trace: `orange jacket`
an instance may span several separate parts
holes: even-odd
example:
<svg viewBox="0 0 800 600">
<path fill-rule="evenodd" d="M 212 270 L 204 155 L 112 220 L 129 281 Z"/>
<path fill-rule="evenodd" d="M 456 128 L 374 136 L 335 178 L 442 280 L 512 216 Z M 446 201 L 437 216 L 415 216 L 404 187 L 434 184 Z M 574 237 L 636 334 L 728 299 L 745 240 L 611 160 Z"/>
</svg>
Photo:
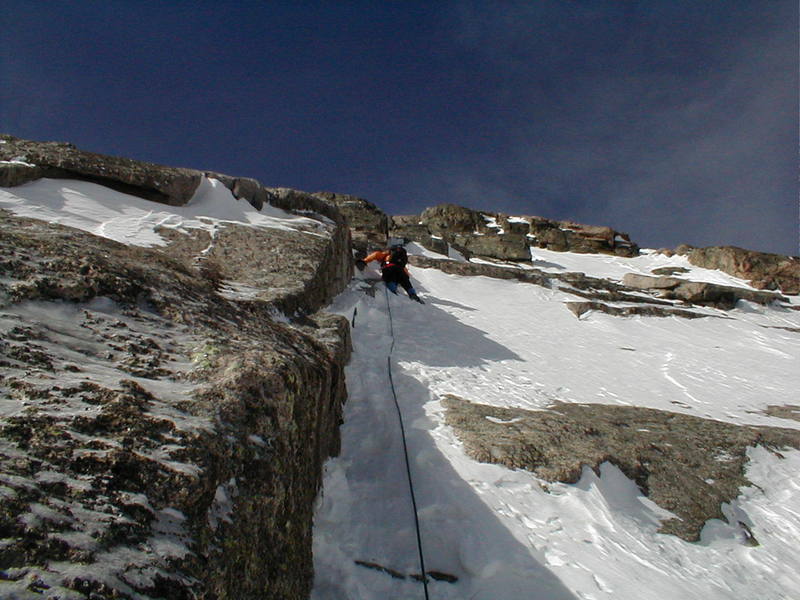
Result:
<svg viewBox="0 0 800 600">
<path fill-rule="evenodd" d="M 364 260 L 365 264 L 374 261 L 380 261 L 382 268 L 388 264 L 388 260 L 391 254 L 391 250 L 377 250 L 367 256 Z M 410 274 L 407 267 L 405 267 L 404 270 L 407 275 L 411 275 Z"/>
</svg>

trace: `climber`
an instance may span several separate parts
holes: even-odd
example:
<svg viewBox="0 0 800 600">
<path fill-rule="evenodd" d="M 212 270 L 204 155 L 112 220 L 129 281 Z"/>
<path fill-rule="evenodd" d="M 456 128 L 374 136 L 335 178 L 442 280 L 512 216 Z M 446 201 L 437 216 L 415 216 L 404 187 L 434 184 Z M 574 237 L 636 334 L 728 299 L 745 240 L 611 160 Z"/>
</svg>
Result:
<svg viewBox="0 0 800 600">
<path fill-rule="evenodd" d="M 380 261 L 382 278 L 390 292 L 397 294 L 398 285 L 402 286 L 406 291 L 410 299 L 415 300 L 421 304 L 425 304 L 417 294 L 409 279 L 410 275 L 407 268 L 408 256 L 401 240 L 392 240 L 388 249 L 375 251 L 357 263 L 362 270 L 365 264 L 374 261 Z"/>
</svg>

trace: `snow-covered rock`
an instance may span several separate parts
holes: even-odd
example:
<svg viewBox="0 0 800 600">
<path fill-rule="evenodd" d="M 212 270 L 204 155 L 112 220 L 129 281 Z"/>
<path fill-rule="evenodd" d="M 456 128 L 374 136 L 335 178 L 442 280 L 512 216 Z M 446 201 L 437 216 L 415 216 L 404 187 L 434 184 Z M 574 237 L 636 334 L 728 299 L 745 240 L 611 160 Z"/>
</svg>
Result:
<svg viewBox="0 0 800 600">
<path fill-rule="evenodd" d="M 318 199 L 282 191 L 285 207 L 300 197 L 295 213 L 265 203 L 260 211 L 237 199 L 218 180 L 204 179 L 186 207 L 173 208 L 84 181 L 43 179 L 0 191 L 0 428 L 0 531 L 0 598 L 306 598 L 312 582 L 311 517 L 324 459 L 339 451 L 339 426 L 345 394 L 343 370 L 350 349 L 346 319 L 319 311 L 350 278 L 349 232 L 343 223 L 308 210 Z"/>
</svg>

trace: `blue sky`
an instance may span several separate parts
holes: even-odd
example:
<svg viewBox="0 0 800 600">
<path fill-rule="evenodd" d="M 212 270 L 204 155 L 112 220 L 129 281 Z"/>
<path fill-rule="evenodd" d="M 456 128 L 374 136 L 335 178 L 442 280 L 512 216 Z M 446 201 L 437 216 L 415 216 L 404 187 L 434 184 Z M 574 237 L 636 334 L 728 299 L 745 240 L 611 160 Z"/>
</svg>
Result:
<svg viewBox="0 0 800 600">
<path fill-rule="evenodd" d="M 28 1 L 0 0 L 0 131 L 32 139 L 69 141 L 88 150 L 257 178 L 266 185 L 350 193 L 367 198 L 391 214 L 409 214 L 443 201 L 477 208 L 614 226 L 645 247 L 730 244 L 771 252 L 798 254 L 798 9 L 796 0 L 710 0 L 469 2 L 272 2 Z"/>
</svg>

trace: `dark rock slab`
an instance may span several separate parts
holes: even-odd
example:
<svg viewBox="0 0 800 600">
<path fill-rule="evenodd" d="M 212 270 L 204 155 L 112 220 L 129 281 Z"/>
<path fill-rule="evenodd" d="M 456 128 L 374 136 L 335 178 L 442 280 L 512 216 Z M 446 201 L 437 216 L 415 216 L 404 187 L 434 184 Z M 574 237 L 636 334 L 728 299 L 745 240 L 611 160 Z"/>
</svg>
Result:
<svg viewBox="0 0 800 600">
<path fill-rule="evenodd" d="M 18 160 L 36 166 L 35 170 L 30 169 L 19 172 L 16 166 L 3 165 L 0 169 L 3 185 L 19 185 L 40 177 L 79 179 L 100 184 L 122 192 L 170 205 L 181 206 L 191 199 L 201 180 L 202 173 L 192 169 L 171 167 L 119 157 L 83 151 L 71 144 L 56 142 L 40 142 L 20 139 L 7 135 L 0 135 L 0 161 Z"/>
<path fill-rule="evenodd" d="M 4 162 L 0 162 L 0 187 L 15 187 L 39 179 L 44 176 L 45 170 L 41 167 L 34 165 L 21 162 L 7 160 Z"/>
<path fill-rule="evenodd" d="M 618 307 L 595 301 L 587 301 L 585 302 L 567 302 L 566 307 L 579 318 L 584 314 L 592 310 L 601 312 L 615 316 L 643 316 L 668 317 L 675 316 L 683 318 L 692 319 L 707 317 L 712 316 L 692 311 L 648 305 L 649 306 L 630 306 Z"/>
<path fill-rule="evenodd" d="M 550 280 L 550 275 L 536 269 L 526 269 L 512 268 L 460 261 L 436 259 L 422 256 L 409 256 L 409 264 L 423 268 L 435 268 L 447 273 L 469 276 L 485 276 L 499 279 L 516 280 L 548 287 Z"/>
<path fill-rule="evenodd" d="M 256 209 L 261 210 L 264 204 L 275 199 L 275 195 L 255 179 L 232 176 L 215 172 L 208 171 L 204 174 L 210 178 L 216 179 L 222 182 L 225 187 L 233 194 L 236 199 L 244 199 Z"/>
<path fill-rule="evenodd" d="M 690 270 L 683 267 L 663 267 L 661 268 L 656 268 L 651 271 L 654 275 L 667 276 L 679 274 L 688 273 Z"/>
<path fill-rule="evenodd" d="M 676 248 L 676 253 L 687 256 L 690 262 L 699 267 L 721 270 L 734 276 L 750 281 L 751 285 L 759 289 L 780 290 L 784 293 L 793 295 L 800 294 L 800 257 L 759 252 L 731 246 L 717 246 L 702 248 L 696 248 L 684 245 Z"/>
<path fill-rule="evenodd" d="M 476 460 L 530 471 L 546 481 L 572 483 L 578 482 L 585 465 L 598 472 L 601 464 L 607 461 L 619 467 L 651 500 L 679 517 L 663 521 L 660 531 L 678 536 L 688 541 L 697 541 L 704 523 L 711 518 L 724 519 L 720 504 L 737 498 L 740 487 L 750 485 L 745 476 L 747 447 L 761 445 L 776 453 L 783 448 L 800 448 L 800 431 L 782 428 L 742 426 L 670 412 L 644 408 L 602 405 L 557 403 L 541 411 L 499 408 L 470 402 L 451 394 L 441 398 L 446 411 L 446 423 L 453 428 L 468 454 Z"/>
</svg>

